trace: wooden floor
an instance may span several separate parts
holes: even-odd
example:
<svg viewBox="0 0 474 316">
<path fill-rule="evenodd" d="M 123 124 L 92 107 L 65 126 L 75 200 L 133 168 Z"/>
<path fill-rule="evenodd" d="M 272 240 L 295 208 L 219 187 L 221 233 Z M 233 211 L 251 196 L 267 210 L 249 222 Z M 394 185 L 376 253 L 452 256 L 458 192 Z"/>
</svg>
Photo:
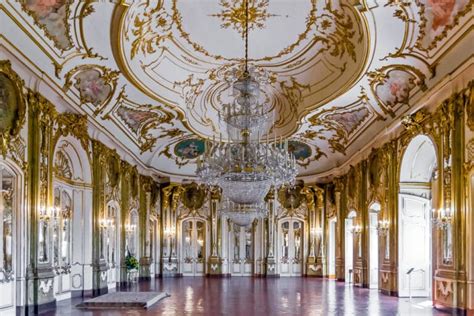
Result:
<svg viewBox="0 0 474 316">
<path fill-rule="evenodd" d="M 242 315 L 246 316 L 257 315 L 395 315 L 411 315 L 415 316 L 432 315 L 448 315 L 431 308 L 431 302 L 426 299 L 416 299 L 410 304 L 407 299 L 400 299 L 379 294 L 377 290 L 362 289 L 349 286 L 339 282 L 312 278 L 287 278 L 271 279 L 244 277 L 235 277 L 227 279 L 217 279 L 197 277 L 184 277 L 176 279 L 157 279 L 152 282 L 144 282 L 129 290 L 155 291 L 164 291 L 172 295 L 153 305 L 150 309 L 141 311 L 85 311 L 76 309 L 75 305 L 80 303 L 81 299 L 66 300 L 58 302 L 56 310 L 45 315 L 201 315 Z"/>
</svg>

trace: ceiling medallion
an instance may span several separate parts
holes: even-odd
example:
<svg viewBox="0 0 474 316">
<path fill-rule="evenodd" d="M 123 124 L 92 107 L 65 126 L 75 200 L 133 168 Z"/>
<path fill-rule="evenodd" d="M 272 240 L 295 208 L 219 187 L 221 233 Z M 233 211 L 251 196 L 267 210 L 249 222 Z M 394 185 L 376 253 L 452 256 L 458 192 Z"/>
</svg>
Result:
<svg viewBox="0 0 474 316">
<path fill-rule="evenodd" d="M 235 69 L 229 73 L 227 84 L 231 86 L 233 99 L 232 103 L 222 105 L 219 111 L 219 121 L 227 129 L 227 138 L 224 142 L 221 135 L 219 142 L 206 142 L 206 149 L 204 155 L 198 161 L 197 174 L 201 181 L 210 186 L 220 186 L 225 198 L 220 210 L 237 224 L 248 225 L 261 213 L 265 213 L 264 200 L 271 187 L 277 188 L 285 184 L 293 185 L 297 174 L 296 158 L 288 150 L 288 140 L 283 144 L 282 139 L 278 142 L 269 143 L 268 139 L 269 129 L 274 123 L 273 109 L 266 102 L 261 93 L 261 84 L 266 83 L 267 77 L 262 69 L 250 68 L 248 64 L 248 25 L 249 13 L 248 0 L 245 1 L 245 63 L 243 69 Z M 266 135 L 266 141 L 262 141 L 261 135 Z"/>
<path fill-rule="evenodd" d="M 218 18 L 221 20 L 221 28 L 226 29 L 231 28 L 239 33 L 243 38 L 245 37 L 246 15 L 246 5 L 244 0 L 232 2 L 224 0 L 220 0 L 219 2 L 222 9 L 219 13 L 210 14 L 210 16 Z M 254 0 L 249 3 L 248 12 L 248 27 L 251 31 L 256 28 L 260 29 L 264 28 L 266 20 L 271 17 L 277 16 L 276 14 L 272 14 L 267 12 L 269 0 Z"/>
</svg>

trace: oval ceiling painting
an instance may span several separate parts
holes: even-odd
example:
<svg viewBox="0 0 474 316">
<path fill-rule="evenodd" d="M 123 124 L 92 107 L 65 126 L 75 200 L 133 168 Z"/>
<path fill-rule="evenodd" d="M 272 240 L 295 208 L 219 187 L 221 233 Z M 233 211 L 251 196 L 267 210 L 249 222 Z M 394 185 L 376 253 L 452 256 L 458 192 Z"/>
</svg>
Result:
<svg viewBox="0 0 474 316">
<path fill-rule="evenodd" d="M 204 153 L 205 149 L 205 144 L 203 140 L 199 139 L 186 139 L 188 140 L 179 141 L 181 142 L 177 143 L 174 149 L 175 155 L 181 158 L 186 159 L 194 159 Z"/>
<path fill-rule="evenodd" d="M 308 145 L 302 142 L 290 140 L 288 143 L 288 151 L 294 155 L 296 159 L 301 161 L 306 159 L 310 157 L 312 153 L 311 147 Z"/>
</svg>

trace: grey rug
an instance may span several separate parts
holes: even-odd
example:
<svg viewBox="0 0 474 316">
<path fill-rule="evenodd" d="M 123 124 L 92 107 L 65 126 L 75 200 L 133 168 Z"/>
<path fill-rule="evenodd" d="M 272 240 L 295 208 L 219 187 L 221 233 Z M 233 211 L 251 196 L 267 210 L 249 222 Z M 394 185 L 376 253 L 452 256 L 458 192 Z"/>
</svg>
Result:
<svg viewBox="0 0 474 316">
<path fill-rule="evenodd" d="M 110 293 L 87 300 L 76 306 L 77 308 L 86 309 L 146 309 L 154 304 L 170 295 L 164 292 L 113 292 L 115 293 Z"/>
</svg>

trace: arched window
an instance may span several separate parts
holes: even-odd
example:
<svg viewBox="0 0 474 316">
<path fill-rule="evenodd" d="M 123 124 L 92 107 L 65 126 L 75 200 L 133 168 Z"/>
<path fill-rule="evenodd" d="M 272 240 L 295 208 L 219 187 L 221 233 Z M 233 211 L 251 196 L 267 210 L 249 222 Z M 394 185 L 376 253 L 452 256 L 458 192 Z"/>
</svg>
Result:
<svg viewBox="0 0 474 316">
<path fill-rule="evenodd" d="M 136 210 L 132 210 L 129 214 L 128 222 L 126 228 L 126 247 L 127 253 L 131 253 L 129 254 L 137 258 L 138 254 L 138 214 Z"/>
<path fill-rule="evenodd" d="M 54 208 L 52 214 L 52 235 L 53 249 L 52 258 L 53 266 L 57 272 L 61 272 L 70 268 L 71 248 L 71 233 L 72 209 L 72 199 L 70 193 L 65 189 L 57 186 L 54 190 Z"/>
</svg>

